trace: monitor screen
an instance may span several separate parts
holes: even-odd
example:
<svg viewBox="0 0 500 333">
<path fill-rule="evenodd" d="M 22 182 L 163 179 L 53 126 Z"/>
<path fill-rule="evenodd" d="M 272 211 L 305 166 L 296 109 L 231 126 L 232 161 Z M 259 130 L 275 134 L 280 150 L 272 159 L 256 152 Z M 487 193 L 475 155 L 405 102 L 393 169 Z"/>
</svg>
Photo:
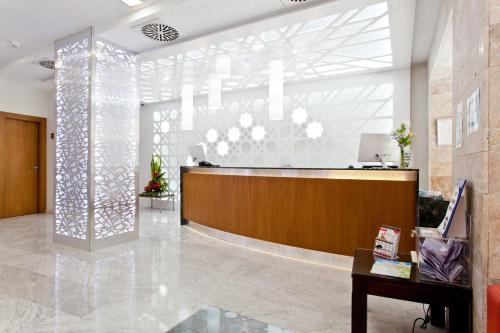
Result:
<svg viewBox="0 0 500 333">
<path fill-rule="evenodd" d="M 206 159 L 203 147 L 202 145 L 195 145 L 189 147 L 189 151 L 190 155 L 194 162 L 198 162 L 206 161 Z"/>
<path fill-rule="evenodd" d="M 395 162 L 399 161 L 399 148 L 396 143 L 389 134 L 371 133 L 362 133 L 361 138 L 358 156 L 358 162 L 381 162 L 380 156 L 386 162 Z"/>
</svg>

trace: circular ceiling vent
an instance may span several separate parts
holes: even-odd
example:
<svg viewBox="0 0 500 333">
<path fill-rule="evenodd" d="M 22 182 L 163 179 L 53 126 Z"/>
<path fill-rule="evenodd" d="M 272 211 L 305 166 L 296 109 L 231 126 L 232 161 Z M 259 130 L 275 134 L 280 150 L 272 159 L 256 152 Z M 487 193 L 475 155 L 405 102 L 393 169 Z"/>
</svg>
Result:
<svg viewBox="0 0 500 333">
<path fill-rule="evenodd" d="M 179 36 L 179 32 L 174 28 L 164 24 L 158 23 L 149 23 L 141 27 L 142 33 L 147 37 L 154 40 L 162 42 L 170 42 L 176 40 Z"/>
<path fill-rule="evenodd" d="M 55 64 L 54 60 L 46 59 L 44 59 L 39 61 L 39 65 L 40 65 L 45 68 L 53 70 L 55 69 Z"/>
</svg>

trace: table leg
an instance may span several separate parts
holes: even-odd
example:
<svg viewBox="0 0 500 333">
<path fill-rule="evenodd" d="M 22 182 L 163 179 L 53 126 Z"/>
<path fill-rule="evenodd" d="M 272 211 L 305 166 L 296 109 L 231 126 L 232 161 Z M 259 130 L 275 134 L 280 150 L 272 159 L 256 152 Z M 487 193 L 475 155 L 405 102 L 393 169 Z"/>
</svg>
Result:
<svg viewBox="0 0 500 333">
<path fill-rule="evenodd" d="M 445 307 L 440 305 L 435 304 L 431 304 L 430 317 L 431 315 L 431 325 L 442 328 L 446 327 L 445 326 Z"/>
<path fill-rule="evenodd" d="M 471 327 L 471 308 L 470 304 L 466 303 L 458 303 L 449 307 L 447 313 L 447 320 L 446 331 L 447 333 L 452 332 L 472 332 Z"/>
<path fill-rule="evenodd" d="M 352 333 L 367 333 L 367 294 L 360 292 L 353 291 L 352 294 L 351 323 Z"/>
</svg>

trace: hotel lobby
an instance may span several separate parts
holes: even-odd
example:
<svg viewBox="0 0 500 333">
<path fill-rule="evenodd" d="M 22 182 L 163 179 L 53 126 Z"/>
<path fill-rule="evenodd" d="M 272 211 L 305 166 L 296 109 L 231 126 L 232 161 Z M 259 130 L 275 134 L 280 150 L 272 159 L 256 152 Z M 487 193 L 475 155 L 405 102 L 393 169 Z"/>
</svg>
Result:
<svg viewBox="0 0 500 333">
<path fill-rule="evenodd" d="M 0 328 L 0 332 L 326 333 L 331 332 L 500 332 L 500 158 L 500 69 L 500 0 L 88 0 L 18 1 L 0 1 Z"/>
</svg>

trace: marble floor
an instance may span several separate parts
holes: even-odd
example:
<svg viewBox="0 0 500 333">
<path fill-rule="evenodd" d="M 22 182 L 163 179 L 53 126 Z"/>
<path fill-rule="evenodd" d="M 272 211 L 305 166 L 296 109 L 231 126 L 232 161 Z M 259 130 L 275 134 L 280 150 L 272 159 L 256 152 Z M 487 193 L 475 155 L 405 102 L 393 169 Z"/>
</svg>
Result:
<svg viewBox="0 0 500 333">
<path fill-rule="evenodd" d="M 142 209 L 140 217 L 140 240 L 90 253 L 52 244 L 52 215 L 46 214 L 0 220 L 0 332 L 166 332 L 207 306 L 215 306 L 294 332 L 350 332 L 350 271 L 342 270 L 288 259 L 250 250 L 202 235 L 179 225 L 177 212 Z M 369 332 L 411 332 L 414 318 L 422 316 L 422 306 L 419 304 L 369 297 Z M 425 332 L 442 332 L 431 326 Z"/>
</svg>

